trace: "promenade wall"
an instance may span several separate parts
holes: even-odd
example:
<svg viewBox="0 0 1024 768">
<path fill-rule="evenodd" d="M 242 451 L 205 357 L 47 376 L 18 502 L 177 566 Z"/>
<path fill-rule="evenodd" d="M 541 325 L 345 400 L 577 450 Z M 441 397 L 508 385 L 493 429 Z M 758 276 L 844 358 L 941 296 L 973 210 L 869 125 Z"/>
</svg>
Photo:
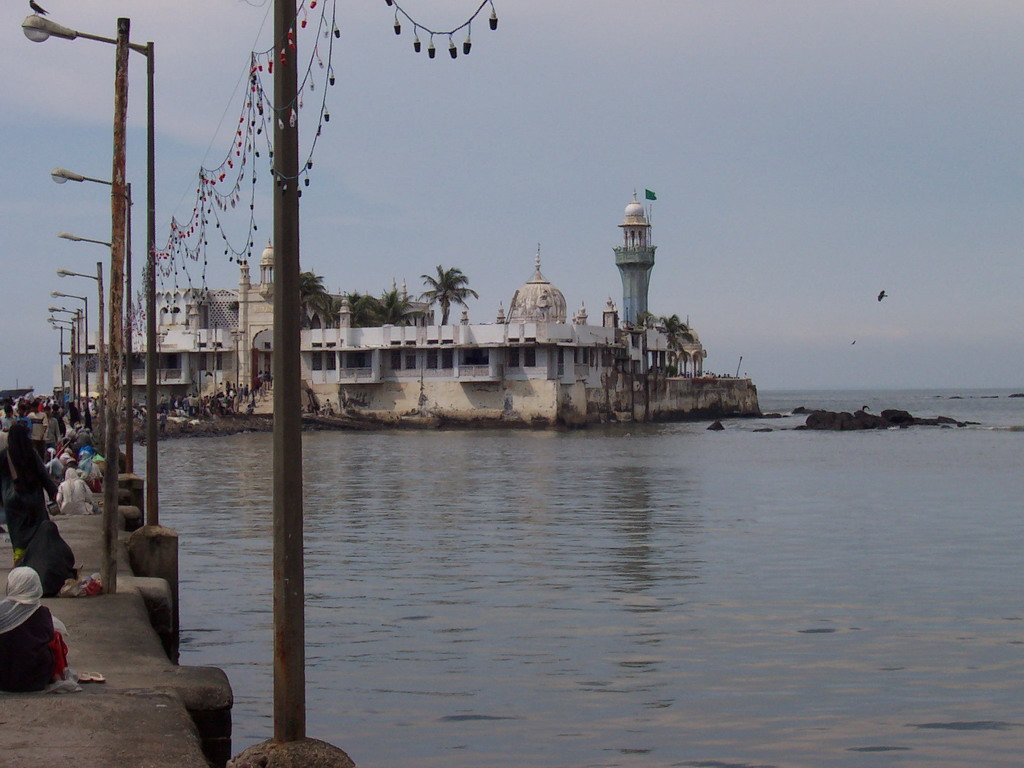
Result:
<svg viewBox="0 0 1024 768">
<path fill-rule="evenodd" d="M 107 682 L 82 684 L 82 692 L 66 694 L 29 693 L 23 694 L 0 693 L 0 765 L 22 768 L 49 768 L 66 765 L 82 768 L 206 768 L 224 765 L 231 755 L 231 722 L 232 692 L 225 673 L 217 668 L 178 666 L 168 658 L 164 643 L 152 626 L 147 602 L 165 614 L 172 590 L 165 580 L 133 576 L 125 547 L 127 533 L 122 533 L 118 554 L 118 593 L 78 598 L 46 598 L 43 603 L 68 626 L 69 663 L 76 671 L 100 672 Z M 55 517 L 62 535 L 74 551 L 82 575 L 99 571 L 102 516 Z M 0 568 L 0 577 L 6 580 L 8 567 Z"/>
</svg>

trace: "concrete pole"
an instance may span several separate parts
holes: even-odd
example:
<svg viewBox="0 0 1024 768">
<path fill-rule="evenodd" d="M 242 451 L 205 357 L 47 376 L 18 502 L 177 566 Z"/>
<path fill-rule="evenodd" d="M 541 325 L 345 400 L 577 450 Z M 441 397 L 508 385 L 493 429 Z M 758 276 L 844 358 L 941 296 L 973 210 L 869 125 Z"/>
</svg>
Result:
<svg viewBox="0 0 1024 768">
<path fill-rule="evenodd" d="M 158 465 L 157 376 L 158 358 L 156 324 L 155 235 L 155 134 L 154 119 L 155 115 L 154 96 L 154 44 L 150 41 L 146 46 L 147 68 L 147 246 L 146 269 L 146 396 L 147 411 L 146 434 L 146 524 L 150 526 L 159 526 L 158 481 Z"/>
<path fill-rule="evenodd" d="M 122 405 L 122 394 L 124 347 L 123 340 L 124 238 L 126 219 L 126 126 L 128 99 L 128 81 L 127 77 L 130 22 L 128 18 L 118 18 L 116 44 L 111 209 L 110 321 L 109 388 L 106 411 L 106 424 L 103 521 L 103 538 L 101 556 L 101 577 L 106 593 L 115 593 L 117 589 L 117 556 L 119 433 L 119 416 Z"/>
<path fill-rule="evenodd" d="M 77 331 L 76 324 L 72 323 L 70 330 L 71 337 L 70 342 L 70 358 L 71 362 L 70 367 L 70 384 L 74 399 L 77 401 L 79 407 L 81 403 L 78 374 L 78 364 L 79 360 L 76 343 L 78 335 Z"/>
<path fill-rule="evenodd" d="M 98 408 L 102 408 L 106 400 L 106 383 L 105 379 L 106 363 L 106 346 L 104 340 L 104 298 L 103 265 L 102 261 L 97 261 L 98 316 L 98 337 L 97 341 L 98 363 L 97 367 L 98 373 L 97 391 L 98 395 L 97 400 Z"/>
<path fill-rule="evenodd" d="M 274 57 L 277 68 L 274 74 L 274 103 L 279 110 L 274 117 L 274 287 L 273 402 L 274 420 L 273 443 L 273 466 L 274 686 L 274 739 L 277 743 L 304 740 L 306 722 L 304 660 L 304 585 L 300 355 L 298 121 L 292 118 L 297 92 L 298 51 L 294 45 L 296 9 L 295 0 L 275 0 Z"/>
<path fill-rule="evenodd" d="M 125 389 L 125 431 L 126 474 L 134 474 L 134 420 L 133 351 L 132 288 L 132 248 L 131 244 L 132 220 L 132 202 L 131 183 L 126 183 L 126 203 L 127 209 L 125 233 L 125 322 L 125 364 L 127 371 Z"/>
</svg>

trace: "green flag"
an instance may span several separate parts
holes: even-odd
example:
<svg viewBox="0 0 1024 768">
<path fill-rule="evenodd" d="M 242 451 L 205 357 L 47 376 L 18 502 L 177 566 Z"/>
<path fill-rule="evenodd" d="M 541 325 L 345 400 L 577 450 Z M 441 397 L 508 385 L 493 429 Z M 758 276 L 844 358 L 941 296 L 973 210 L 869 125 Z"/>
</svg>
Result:
<svg viewBox="0 0 1024 768">
<path fill-rule="evenodd" d="M 652 201 L 657 199 L 655 192 L 645 188 L 645 199 L 648 200 L 652 200 Z"/>
</svg>

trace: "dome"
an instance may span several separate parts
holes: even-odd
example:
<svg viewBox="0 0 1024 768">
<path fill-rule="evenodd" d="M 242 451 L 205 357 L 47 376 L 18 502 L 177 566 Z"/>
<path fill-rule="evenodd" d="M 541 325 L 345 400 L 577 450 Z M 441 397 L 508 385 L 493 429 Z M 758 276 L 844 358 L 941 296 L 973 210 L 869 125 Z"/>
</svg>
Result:
<svg viewBox="0 0 1024 768">
<path fill-rule="evenodd" d="M 643 204 L 636 199 L 636 193 L 634 192 L 633 200 L 626 206 L 624 213 L 624 220 L 623 225 L 646 225 L 647 222 Z"/>
<path fill-rule="evenodd" d="M 269 240 L 262 253 L 260 264 L 261 267 L 274 266 L 274 252 L 272 244 Z"/>
<path fill-rule="evenodd" d="M 535 272 L 532 278 L 515 292 L 511 301 L 507 323 L 528 322 L 540 322 L 565 323 L 567 315 L 567 303 L 561 291 L 544 278 L 540 270 L 540 254 L 538 249 L 535 264 Z"/>
</svg>

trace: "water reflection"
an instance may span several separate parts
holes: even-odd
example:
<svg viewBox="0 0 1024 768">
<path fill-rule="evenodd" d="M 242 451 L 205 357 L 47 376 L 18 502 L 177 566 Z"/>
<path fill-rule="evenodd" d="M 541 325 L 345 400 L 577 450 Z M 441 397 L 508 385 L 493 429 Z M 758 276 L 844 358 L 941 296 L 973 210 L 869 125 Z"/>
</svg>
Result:
<svg viewBox="0 0 1024 768">
<path fill-rule="evenodd" d="M 707 433 L 691 424 L 580 432 L 307 434 L 304 439 L 309 733 L 345 747 L 361 766 L 506 766 L 829 765 L 962 764 L 955 755 L 981 755 L 985 764 L 1010 766 L 1015 729 L 932 727 L 928 724 L 1024 722 L 1018 679 L 1024 671 L 1024 627 L 1014 591 L 1024 526 L 1013 506 L 1024 490 L 1015 478 L 1016 456 L 994 457 L 982 434 L 952 433 L 960 443 L 937 446 L 907 433 L 836 444 L 834 435 Z M 183 662 L 225 666 L 235 688 L 235 750 L 270 736 L 270 436 L 246 436 L 162 444 L 163 515 L 181 533 Z"/>
</svg>

